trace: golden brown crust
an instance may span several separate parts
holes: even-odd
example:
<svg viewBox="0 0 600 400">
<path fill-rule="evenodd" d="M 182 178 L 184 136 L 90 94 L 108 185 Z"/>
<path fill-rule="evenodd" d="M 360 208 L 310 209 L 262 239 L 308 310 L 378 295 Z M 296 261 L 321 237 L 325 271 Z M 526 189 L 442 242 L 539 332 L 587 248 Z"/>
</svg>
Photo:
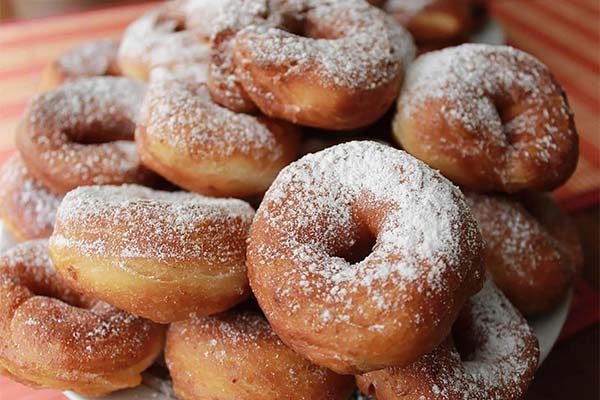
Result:
<svg viewBox="0 0 600 400">
<path fill-rule="evenodd" d="M 15 154 L 0 168 L 0 217 L 17 240 L 22 241 L 49 237 L 52 233 L 56 211 L 63 196 L 53 193 L 34 177 L 30 175 L 19 154 Z"/>
<path fill-rule="evenodd" d="M 55 271 L 48 255 L 46 241 L 34 241 L 18 245 L 0 257 L 0 373 L 32 386 L 74 391 L 85 395 L 100 396 L 124 388 L 137 386 L 141 381 L 140 373 L 152 363 L 161 350 L 164 336 L 164 328 L 101 302 L 80 295 L 68 288 Z"/>
<path fill-rule="evenodd" d="M 300 144 L 300 130 L 290 124 L 262 116 L 237 114 L 214 103 L 205 84 L 191 83 L 169 77 L 160 77 L 156 70 L 143 106 L 141 120 L 136 131 L 136 139 L 141 157 L 144 164 L 170 181 L 186 189 L 207 195 L 222 197 L 226 196 L 243 197 L 261 195 L 269 186 L 279 171 L 296 158 Z"/>
<path fill-rule="evenodd" d="M 419 57 L 411 66 L 398 103 L 398 108 L 394 123 L 394 135 L 404 149 L 464 187 L 479 191 L 515 192 L 526 189 L 543 191 L 553 189 L 564 183 L 574 171 L 578 157 L 578 138 L 572 113 L 563 90 L 546 66 L 529 54 L 507 46 L 467 44 L 429 53 Z"/>
<path fill-rule="evenodd" d="M 51 62 L 45 69 L 42 74 L 41 90 L 46 91 L 51 90 L 59 86 L 65 82 L 83 78 L 99 76 L 117 76 L 121 75 L 121 71 L 117 64 L 117 56 L 119 45 L 119 40 L 102 39 L 81 44 L 67 51 Z"/>
<path fill-rule="evenodd" d="M 245 245 L 247 234 L 254 212 L 246 202 L 233 199 L 215 199 L 184 192 L 161 192 L 138 186 L 99 186 L 79 188 L 66 195 L 58 211 L 55 229 L 50 241 L 50 253 L 58 271 L 70 285 L 82 292 L 133 313 L 160 323 L 167 323 L 195 316 L 202 316 L 226 310 L 244 299 L 249 293 L 245 264 Z"/>
<path fill-rule="evenodd" d="M 388 366 L 409 363 L 436 347 L 448 334 L 456 316 L 466 299 L 481 288 L 483 277 L 483 247 L 476 225 L 461 194 L 450 183 L 423 164 L 403 152 L 384 145 L 364 141 L 342 144 L 305 157 L 285 168 L 271 186 L 258 210 L 251 229 L 248 251 L 248 272 L 252 289 L 273 328 L 286 344 L 315 363 L 341 373 L 372 370 Z"/>
<path fill-rule="evenodd" d="M 576 228 L 548 194 L 529 192 L 518 197 L 490 196 L 467 192 L 466 195 L 474 215 L 478 221 L 480 229 L 486 245 L 486 266 L 496 283 L 514 305 L 525 315 L 532 315 L 549 311 L 561 301 L 570 287 L 582 264 L 582 253 Z"/>
<path fill-rule="evenodd" d="M 492 283 L 488 281 L 483 290 L 470 300 L 462 311 L 453 329 L 453 335 L 431 353 L 424 356 L 414 363 L 405 367 L 394 367 L 367 373 L 357 377 L 357 383 L 363 392 L 375 396 L 377 400 L 451 400 L 474 399 L 520 400 L 524 396 L 538 366 L 539 350 L 537 340 L 527 322 Z"/>
<path fill-rule="evenodd" d="M 253 311 L 234 311 L 225 314 L 173 323 L 169 329 L 165 354 L 176 394 L 183 400 L 207 399 L 218 400 L 253 400 L 257 399 L 270 400 L 347 400 L 355 386 L 352 377 L 338 375 L 324 368 L 314 365 L 289 349 L 273 332 L 263 316 Z"/>
<path fill-rule="evenodd" d="M 254 0 L 250 3 L 235 1 L 225 7 L 221 21 L 212 40 L 212 54 L 208 85 L 216 101 L 238 112 L 251 112 L 257 107 L 266 115 L 303 125 L 334 130 L 345 130 L 365 126 L 375 121 L 385 113 L 398 93 L 404 73 L 404 65 L 415 55 L 411 36 L 380 10 L 362 1 L 281 1 L 270 3 L 265 0 Z"/>
<path fill-rule="evenodd" d="M 18 128 L 16 145 L 30 173 L 55 192 L 63 194 L 79 186 L 98 184 L 118 184 L 129 183 L 152 184 L 158 180 L 157 176 L 142 166 L 133 141 L 136 121 L 145 91 L 144 84 L 126 78 L 108 77 L 94 77 L 80 80 L 63 85 L 55 90 L 35 96 L 28 105 Z"/>
</svg>

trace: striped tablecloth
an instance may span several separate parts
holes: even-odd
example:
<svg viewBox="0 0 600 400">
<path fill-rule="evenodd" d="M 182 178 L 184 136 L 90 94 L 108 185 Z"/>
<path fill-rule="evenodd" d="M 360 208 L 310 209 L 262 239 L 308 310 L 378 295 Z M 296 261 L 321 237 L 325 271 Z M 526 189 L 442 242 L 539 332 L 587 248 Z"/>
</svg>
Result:
<svg viewBox="0 0 600 400">
<path fill-rule="evenodd" d="M 549 65 L 568 94 L 580 136 L 580 161 L 576 172 L 569 183 L 555 193 L 564 208 L 572 210 L 597 203 L 600 199 L 600 80 L 598 59 L 600 42 L 598 27 L 600 8 L 598 0 L 497 0 L 492 3 L 492 11 L 505 29 L 510 44 L 530 52 Z M 87 40 L 109 37 L 117 38 L 130 21 L 153 6 L 153 3 L 90 11 L 24 22 L 16 22 L 0 25 L 0 163 L 13 151 L 13 137 L 16 124 L 27 101 L 38 89 L 40 72 L 48 61 L 75 44 Z M 597 293 L 581 286 L 575 300 L 573 311 L 564 333 L 569 335 L 596 317 L 585 310 L 598 302 Z M 0 400 L 52 400 L 65 399 L 60 393 L 53 391 L 34 391 L 0 377 Z"/>
</svg>

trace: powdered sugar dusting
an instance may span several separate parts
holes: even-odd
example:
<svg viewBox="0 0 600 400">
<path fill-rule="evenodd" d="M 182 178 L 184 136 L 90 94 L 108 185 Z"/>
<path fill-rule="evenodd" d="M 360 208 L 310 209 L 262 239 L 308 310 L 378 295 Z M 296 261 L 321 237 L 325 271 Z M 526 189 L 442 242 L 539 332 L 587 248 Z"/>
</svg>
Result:
<svg viewBox="0 0 600 400">
<path fill-rule="evenodd" d="M 138 181 L 148 177 L 141 169 L 133 138 L 139 110 L 146 90 L 145 85 L 131 79 L 111 77 L 95 77 L 68 83 L 55 90 L 37 95 L 30 102 L 25 114 L 17 144 L 28 166 L 37 166 L 44 171 L 36 175 L 48 175 L 54 180 L 61 180 L 65 185 L 76 185 L 85 182 L 96 184 L 104 184 L 122 181 Z"/>
<path fill-rule="evenodd" d="M 162 262 L 193 260 L 201 259 L 208 263 L 219 265 L 230 263 L 232 267 L 244 268 L 239 261 L 245 259 L 245 248 L 239 244 L 244 242 L 255 211 L 246 203 L 235 199 L 216 199 L 185 192 L 163 192 L 133 185 L 118 186 L 94 186 L 78 188 L 66 195 L 57 213 L 57 225 L 50 242 L 54 248 L 75 248 L 89 256 L 112 256 L 124 259 L 147 258 L 157 259 Z M 117 222 L 119 228 L 107 229 L 106 223 Z M 83 223 L 86 231 L 81 232 Z"/>
<path fill-rule="evenodd" d="M 215 7 L 206 1 L 174 1 L 166 4 L 160 8 L 149 12 L 131 24 L 125 31 L 119 51 L 120 63 L 140 63 L 144 65 L 150 70 L 155 67 L 172 67 L 178 65 L 200 64 L 208 61 L 210 50 L 208 42 L 208 31 L 212 22 L 209 18 L 214 18 Z"/>
<path fill-rule="evenodd" d="M 214 103 L 206 85 L 188 82 L 173 76 L 166 71 L 158 69 L 153 72 L 150 87 L 143 109 L 143 115 L 145 134 L 175 149 L 179 152 L 198 159 L 210 159 L 221 160 L 234 155 L 241 155 L 259 160 L 276 162 L 284 155 L 281 143 L 262 120 L 254 116 L 236 113 Z"/>
<path fill-rule="evenodd" d="M 58 66 L 68 79 L 107 75 L 116 75 L 118 71 L 116 63 L 119 42 L 114 40 L 105 39 L 84 43 L 71 49 L 62 55 L 57 61 Z"/>
<path fill-rule="evenodd" d="M 461 314 L 454 328 L 453 335 L 461 353 L 456 349 L 451 339 L 431 353 L 422 357 L 414 363 L 405 367 L 395 367 L 365 374 L 358 379 L 362 386 L 373 387 L 376 395 L 379 386 L 395 389 L 398 394 L 413 390 L 412 394 L 422 399 L 450 400 L 461 399 L 520 399 L 524 395 L 537 367 L 539 353 L 536 339 L 527 322 L 494 285 L 488 280 L 481 292 L 472 297 Z"/>
<path fill-rule="evenodd" d="M 52 192 L 41 183 L 30 175 L 20 156 L 15 155 L 0 169 L 0 204 L 2 208 L 0 214 L 19 230 L 26 239 L 32 239 L 49 237 L 53 228 L 56 212 L 62 197 Z"/>
<path fill-rule="evenodd" d="M 268 235 L 276 238 L 276 246 L 251 243 L 248 256 L 259 262 L 252 266 L 264 284 L 274 288 L 278 296 L 288 299 L 278 305 L 288 315 L 302 315 L 304 305 L 310 308 L 322 303 L 318 325 L 322 326 L 332 323 L 349 323 L 354 319 L 359 320 L 363 309 L 374 308 L 395 321 L 403 312 L 408 293 L 417 291 L 425 298 L 438 295 L 448 289 L 445 279 L 449 276 L 470 280 L 479 271 L 466 271 L 464 261 L 479 257 L 481 244 L 476 225 L 460 192 L 437 173 L 404 152 L 373 142 L 349 142 L 305 157 L 283 170 L 267 193 L 256 218 L 267 223 Z M 377 236 L 372 252 L 362 261 L 354 264 L 334 255 L 345 252 L 360 239 L 356 234 L 365 223 Z M 264 276 L 260 271 L 268 265 L 294 265 L 280 270 L 277 277 Z M 359 293 L 366 293 L 367 304 L 353 304 L 351 299 Z M 290 290 L 293 285 L 301 287 L 302 302 L 295 299 Z M 380 332 L 390 327 L 383 323 L 367 327 L 372 331 Z M 408 315 L 418 324 L 422 315 Z"/>
<path fill-rule="evenodd" d="M 426 132 L 421 134 L 431 136 L 432 153 L 457 154 L 464 158 L 479 158 L 483 169 L 492 166 L 494 174 L 509 182 L 513 179 L 528 179 L 514 176 L 525 170 L 531 171 L 539 167 L 541 174 L 554 175 L 553 164 L 571 164 L 565 160 L 571 153 L 576 139 L 571 112 L 563 93 L 546 66 L 527 53 L 507 46 L 496 46 L 481 44 L 466 44 L 429 53 L 418 58 L 411 66 L 399 100 L 397 122 L 415 120 L 419 126 L 424 115 L 439 130 L 443 125 L 446 133 Z M 549 170 L 542 170 L 544 165 L 548 166 Z M 400 122 L 396 126 L 406 126 Z"/>
<path fill-rule="evenodd" d="M 294 0 L 280 1 L 274 6 L 265 0 L 241 1 L 228 1 L 219 19 L 212 39 L 211 90 L 230 104 L 242 108 L 247 100 L 235 73 L 243 73 L 241 69 L 236 71 L 236 62 L 255 64 L 281 71 L 282 75 L 299 76 L 308 73 L 313 74 L 322 86 L 333 88 L 359 89 L 372 89 L 392 82 L 403 73 L 403 68 L 414 56 L 415 49 L 410 35 L 383 12 L 363 1 L 305 0 Z M 234 62 L 233 57 L 236 45 L 248 53 L 241 59 Z M 257 90 L 249 86 L 245 90 Z"/>
</svg>

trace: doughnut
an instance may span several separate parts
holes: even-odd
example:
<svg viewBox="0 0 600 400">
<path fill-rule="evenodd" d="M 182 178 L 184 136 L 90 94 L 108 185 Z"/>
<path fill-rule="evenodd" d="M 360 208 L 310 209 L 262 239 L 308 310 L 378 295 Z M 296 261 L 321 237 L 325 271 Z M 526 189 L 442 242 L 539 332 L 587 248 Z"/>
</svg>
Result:
<svg viewBox="0 0 600 400">
<path fill-rule="evenodd" d="M 190 68 L 198 70 L 197 76 L 199 81 L 206 81 L 207 63 L 210 57 L 210 46 L 209 41 L 212 23 L 219 13 L 222 6 L 222 1 L 202 0 L 179 0 L 169 2 L 147 13 L 132 23 L 125 31 L 118 54 L 118 63 L 124 74 L 129 77 L 142 80 L 148 80 L 153 69 L 157 67 L 167 68 L 173 70 L 186 70 Z"/>
<path fill-rule="evenodd" d="M 65 283 L 56 272 L 48 255 L 47 240 L 37 240 L 20 244 L 0 256 L 0 374 L 30 386 L 74 391 L 83 395 L 99 396 L 124 388 L 135 387 L 141 383 L 141 372 L 151 365 L 162 349 L 164 329 L 160 326 L 104 303 L 78 294 L 67 287 Z"/>
<path fill-rule="evenodd" d="M 66 84 L 54 90 L 34 96 L 28 105 L 17 130 L 16 145 L 29 172 L 51 190 L 61 195 L 79 186 L 130 183 L 151 184 L 158 180 L 156 176 L 141 165 L 133 140 L 138 113 L 146 90 L 143 84 L 126 78 L 110 77 L 95 77 Z"/>
<path fill-rule="evenodd" d="M 51 235 L 53 228 L 56 211 L 61 201 L 62 197 L 50 191 L 39 181 L 30 175 L 20 156 L 16 153 L 0 168 L 0 217 L 14 237 L 20 241 L 47 238 Z"/>
<path fill-rule="evenodd" d="M 382 6 L 384 10 L 392 15 L 396 21 L 407 28 L 413 36 L 417 43 L 442 42 L 447 42 L 465 36 L 470 30 L 472 26 L 471 15 L 471 8 L 468 0 L 386 0 Z"/>
<path fill-rule="evenodd" d="M 366 140 L 338 145 L 304 157 L 282 170 L 263 199 L 250 230 L 247 263 L 251 288 L 273 329 L 288 346 L 314 363 L 341 373 L 359 373 L 395 365 L 406 365 L 432 350 L 446 338 L 457 315 L 466 300 L 480 289 L 484 279 L 483 244 L 475 221 L 461 192 L 438 173 L 404 152 L 385 145 Z"/>
<path fill-rule="evenodd" d="M 538 314 L 551 310 L 562 300 L 569 289 L 582 266 L 583 261 L 582 252 L 576 227 L 572 222 L 560 209 L 548 194 L 529 192 L 516 197 L 484 195 L 467 191 L 466 196 L 474 216 L 477 220 L 485 243 L 486 267 L 498 286 L 515 306 L 526 316 Z"/>
<path fill-rule="evenodd" d="M 404 65 L 412 59 L 415 50 L 411 36 L 382 11 L 362 0 L 282 0 L 275 2 L 264 0 L 236 0 L 226 3 L 211 40 L 211 57 L 208 80 L 209 88 L 216 102 L 238 112 L 251 112 L 258 108 L 266 115 L 298 124 L 332 130 L 347 130 L 368 125 L 381 117 L 397 97 L 404 74 Z"/>
<path fill-rule="evenodd" d="M 149 168 L 179 186 L 188 190 L 211 196 L 247 197 L 264 193 L 280 170 L 296 158 L 299 150 L 300 136 L 299 129 L 287 123 L 261 116 L 254 116 L 236 113 L 214 103 L 206 84 L 188 81 L 161 74 L 159 69 L 153 73 L 148 93 L 142 107 L 140 122 L 136 131 L 136 139 L 142 162 Z"/>
<path fill-rule="evenodd" d="M 79 188 L 67 194 L 58 209 L 54 233 L 50 238 L 49 249 L 57 270 L 72 287 L 85 294 L 101 300 L 127 311 L 159 323 L 168 323 L 194 316 L 202 316 L 226 310 L 247 297 L 249 290 L 245 264 L 246 237 L 255 211 L 244 201 L 233 199 L 216 199 L 185 192 L 165 192 L 134 185 L 117 186 L 93 186 Z"/>
<path fill-rule="evenodd" d="M 182 400 L 208 399 L 215 400 L 258 400 L 347 400 L 355 387 L 353 376 L 343 376 L 313 364 L 303 358 L 284 345 L 274 333 L 264 318 L 258 312 L 246 310 L 177 322 L 171 325 L 168 331 L 165 354 L 177 397 Z"/>
<path fill-rule="evenodd" d="M 478 191 L 514 192 L 526 189 L 542 191 L 551 190 L 565 182 L 574 171 L 578 157 L 578 138 L 573 119 L 565 94 L 547 67 L 529 54 L 510 47 L 475 44 L 466 44 L 421 55 L 411 66 L 399 100 L 393 128 L 396 139 L 405 150 L 464 187 Z"/>
<path fill-rule="evenodd" d="M 357 377 L 357 383 L 363 392 L 374 396 L 378 400 L 441 400 L 472 399 L 519 400 L 523 398 L 537 368 L 539 356 L 538 342 L 527 322 L 495 286 L 488 281 L 481 292 L 471 298 L 461 313 L 454 327 L 452 336 L 432 352 L 423 356 L 415 363 L 402 367 L 394 367 L 366 373 Z"/>
<path fill-rule="evenodd" d="M 119 46 L 119 41 L 110 39 L 102 39 L 83 43 L 70 49 L 51 62 L 45 69 L 42 74 L 42 81 L 41 86 L 44 91 L 52 90 L 65 82 L 83 78 L 99 76 L 117 76 L 122 74 L 117 64 L 117 54 Z"/>
</svg>

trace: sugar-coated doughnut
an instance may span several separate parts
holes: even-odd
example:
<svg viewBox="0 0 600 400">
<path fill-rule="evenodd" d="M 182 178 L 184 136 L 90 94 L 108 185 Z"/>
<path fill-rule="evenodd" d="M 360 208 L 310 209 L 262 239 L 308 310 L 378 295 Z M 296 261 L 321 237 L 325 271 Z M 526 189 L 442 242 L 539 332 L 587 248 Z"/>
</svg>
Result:
<svg viewBox="0 0 600 400">
<path fill-rule="evenodd" d="M 157 67 L 167 68 L 171 70 L 186 70 L 191 68 L 198 70 L 197 79 L 203 82 L 206 78 L 207 63 L 210 57 L 210 47 L 209 43 L 210 33 L 214 20 L 218 15 L 223 2 L 219 0 L 178 0 L 168 2 L 150 11 L 132 23 L 125 31 L 119 51 L 118 61 L 124 75 L 141 80 L 148 80 L 153 69 Z"/>
<path fill-rule="evenodd" d="M 213 102 L 206 84 L 186 81 L 155 71 L 142 110 L 140 121 L 136 133 L 136 139 L 142 160 L 145 165 L 170 181 L 185 189 L 212 196 L 230 196 L 239 197 L 259 195 L 264 193 L 280 170 L 296 158 L 299 150 L 300 130 L 290 124 L 269 118 L 235 113 Z"/>
<path fill-rule="evenodd" d="M 491 282 L 487 282 L 482 291 L 469 300 L 453 328 L 453 335 L 439 347 L 412 364 L 404 367 L 395 367 L 367 373 L 357 377 L 357 382 L 362 391 L 375 396 L 377 400 L 451 400 L 474 399 L 521 400 L 533 378 L 538 364 L 539 352 L 537 340 L 527 322 L 505 297 Z"/>
<path fill-rule="evenodd" d="M 463 36 L 468 33 L 472 26 L 472 19 L 470 0 L 386 0 L 382 6 L 384 10 L 392 15 L 396 20 L 410 31 L 417 43 L 446 42 Z"/>
<path fill-rule="evenodd" d="M 122 309 L 160 323 L 167 323 L 195 316 L 202 316 L 226 310 L 248 296 L 249 290 L 245 264 L 246 237 L 255 211 L 244 201 L 233 199 L 216 199 L 185 192 L 164 192 L 133 185 L 119 186 L 94 186 L 78 188 L 66 195 L 58 210 L 54 232 L 49 243 L 50 253 L 58 271 L 68 283 L 81 292 L 109 303 Z"/>
<path fill-rule="evenodd" d="M 165 354 L 177 397 L 183 400 L 209 399 L 216 400 L 282 400 L 347 400 L 355 388 L 354 379 L 350 376 L 343 376 L 313 364 L 288 348 L 274 333 L 264 318 L 255 311 L 246 310 L 177 322 L 171 325 L 168 332 Z"/>
<path fill-rule="evenodd" d="M 56 211 L 63 197 L 48 190 L 39 180 L 30 175 L 20 156 L 16 153 L 0 168 L 0 217 L 14 237 L 20 241 L 44 238 L 48 238 L 52 233 Z"/>
<path fill-rule="evenodd" d="M 126 78 L 112 77 L 98 77 L 80 80 L 66 84 L 52 91 L 36 95 L 28 104 L 17 131 L 16 144 L 30 173 L 54 192 L 63 194 L 79 186 L 99 184 L 152 183 L 157 179 L 153 173 L 141 165 L 133 140 L 137 118 L 146 89 L 144 84 Z"/>
<path fill-rule="evenodd" d="M 486 266 L 498 286 L 515 306 L 525 315 L 532 315 L 549 311 L 561 301 L 571 286 L 582 265 L 582 252 L 576 227 L 552 199 L 548 194 L 529 192 L 516 197 L 483 195 L 467 191 L 466 196 L 478 224 L 485 243 Z"/>
<path fill-rule="evenodd" d="M 404 74 L 404 65 L 415 55 L 411 36 L 382 11 L 362 0 L 282 0 L 274 2 L 267 0 L 236 0 L 226 3 L 211 39 L 212 47 L 208 84 L 215 101 L 235 111 L 250 112 L 258 108 L 266 115 L 304 125 L 334 130 L 344 130 L 369 125 L 384 114 L 398 94 Z"/>
<path fill-rule="evenodd" d="M 382 144 L 366 141 L 346 143 L 306 156 L 282 170 L 265 196 L 258 210 L 250 232 L 247 264 L 251 287 L 261 307 L 274 330 L 288 346 L 315 363 L 341 373 L 363 372 L 394 365 L 406 365 L 432 350 L 446 338 L 457 315 L 466 300 L 480 289 L 484 279 L 483 244 L 475 221 L 461 192 L 438 173 L 404 152 Z"/>
<path fill-rule="evenodd" d="M 478 191 L 516 192 L 524 189 L 550 190 L 564 183 L 574 171 L 578 157 L 578 138 L 572 114 L 562 89 L 546 66 L 527 53 L 510 47 L 475 44 L 466 44 L 422 55 L 411 65 L 398 104 L 398 108 L 394 123 L 394 135 L 405 150 L 441 172 L 455 182 Z"/>
<path fill-rule="evenodd" d="M 120 389 L 137 386 L 141 383 L 141 372 L 151 365 L 162 349 L 164 329 L 160 326 L 104 303 L 78 294 L 67 287 L 65 283 L 56 272 L 48 255 L 46 239 L 20 244 L 0 256 L 0 374 L 31 386 L 74 391 L 83 395 L 100 396 Z"/>
<path fill-rule="evenodd" d="M 42 81 L 41 86 L 44 91 L 50 90 L 59 86 L 65 82 L 88 77 L 103 76 L 117 76 L 122 74 L 117 64 L 117 54 L 119 46 L 119 41 L 110 39 L 102 39 L 83 43 L 72 48 L 67 51 L 54 60 L 47 66 L 42 74 Z"/>
</svg>

